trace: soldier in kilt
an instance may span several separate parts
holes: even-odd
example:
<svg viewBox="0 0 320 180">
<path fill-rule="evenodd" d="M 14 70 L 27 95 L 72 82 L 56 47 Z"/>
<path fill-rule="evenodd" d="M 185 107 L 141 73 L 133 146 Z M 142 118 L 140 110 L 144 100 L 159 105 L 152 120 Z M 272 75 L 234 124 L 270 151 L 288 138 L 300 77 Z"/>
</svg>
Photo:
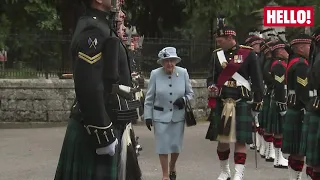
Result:
<svg viewBox="0 0 320 180">
<path fill-rule="evenodd" d="M 269 150 L 267 147 L 268 144 L 266 140 L 273 139 L 273 135 L 265 132 L 265 128 L 267 127 L 268 117 L 270 105 L 271 98 L 272 84 L 273 80 L 270 72 L 271 66 L 271 52 L 270 45 L 271 41 L 267 42 L 261 46 L 261 50 L 263 51 L 264 55 L 263 68 L 262 73 L 263 71 L 264 89 L 264 94 L 262 111 L 259 115 L 259 121 L 260 129 L 259 127 L 260 141 L 260 145 L 259 152 L 262 158 L 265 158 L 266 153 L 267 155 L 267 150 Z"/>
<path fill-rule="evenodd" d="M 134 135 L 131 125 L 131 121 L 137 118 L 136 106 L 134 106 L 133 95 L 129 90 L 132 89 L 131 74 L 126 48 L 121 41 L 107 19 L 111 5 L 111 0 L 83 0 L 87 7 L 86 14 L 79 19 L 71 44 L 71 52 L 74 63 L 74 80 L 76 99 L 71 109 L 71 113 L 61 151 L 54 180 L 141 180 L 141 173 L 135 152 L 134 146 L 131 142 Z M 122 64 L 121 68 L 117 64 Z"/>
<path fill-rule="evenodd" d="M 308 179 L 320 179 L 320 144 L 319 140 L 320 136 L 320 110 L 319 101 L 320 85 L 319 81 L 320 75 L 320 43 L 320 28 L 318 28 L 314 31 L 313 36 L 313 42 L 312 47 L 310 50 L 309 62 L 310 62 L 309 72 L 308 76 L 309 80 L 309 101 L 306 106 L 306 112 L 303 124 L 302 134 L 301 139 L 300 150 L 301 154 L 306 156 L 306 163 L 307 165 L 306 172 Z"/>
<path fill-rule="evenodd" d="M 207 84 L 209 92 L 218 91 L 220 96 L 215 97 L 216 103 L 215 111 L 216 115 L 211 119 L 206 138 L 212 141 L 219 141 L 217 149 L 217 153 L 220 161 L 221 173 L 217 180 L 231 180 L 231 172 L 229 166 L 230 143 L 235 143 L 234 161 L 235 165 L 235 173 L 232 180 L 242 180 L 244 176 L 246 157 L 246 144 L 252 144 L 252 128 L 253 116 L 257 116 L 261 110 L 262 106 L 263 91 L 262 74 L 260 64 L 257 60 L 256 54 L 251 47 L 243 46 L 238 44 L 235 39 L 236 35 L 234 28 L 228 26 L 224 26 L 223 19 L 219 19 L 219 25 L 215 35 L 217 44 L 221 48 L 214 51 L 214 56 L 210 71 L 210 75 L 207 80 Z M 252 87 L 248 80 L 251 79 Z M 251 95 L 253 93 L 253 103 Z M 252 103 L 250 106 L 248 102 Z"/>
<path fill-rule="evenodd" d="M 304 34 L 300 34 L 289 43 L 293 52 L 290 56 L 287 68 L 286 76 L 287 82 L 288 94 L 288 98 L 287 105 L 288 107 L 283 128 L 283 142 L 282 151 L 285 153 L 290 154 L 288 163 L 289 167 L 289 174 L 290 178 L 301 179 L 302 171 L 304 164 L 304 155 L 300 152 L 302 128 L 304 123 L 305 112 L 306 106 L 309 100 L 308 75 L 308 63 L 307 59 L 309 56 L 310 47 L 311 43 L 311 36 Z"/>
<path fill-rule="evenodd" d="M 270 106 L 270 110 L 268 114 L 267 127 L 266 125 L 265 132 L 274 135 L 273 142 L 268 142 L 266 160 L 274 159 L 271 157 L 271 153 L 275 152 L 274 161 L 274 168 L 288 168 L 288 160 L 284 158 L 281 150 L 282 144 L 282 135 L 283 131 L 282 127 L 284 119 L 285 114 L 287 109 L 286 101 L 287 93 L 285 78 L 286 69 L 287 65 L 285 61 L 288 59 L 289 55 L 285 48 L 286 45 L 280 41 L 276 41 L 270 44 L 271 48 L 272 59 L 272 63 L 270 69 L 271 75 L 273 80 L 271 85 L 272 89 Z"/>
<path fill-rule="evenodd" d="M 256 35 L 249 35 L 245 41 L 245 45 L 248 46 L 252 47 L 257 56 L 257 60 L 260 62 L 261 68 L 262 70 L 262 59 L 263 57 L 261 51 L 261 44 L 264 43 L 264 39 L 263 39 Z M 260 147 L 260 140 L 259 136 L 258 131 L 260 127 L 258 120 L 256 121 L 258 122 L 253 122 L 252 126 L 253 126 L 252 130 L 253 142 L 255 142 L 255 144 L 250 144 L 249 146 L 251 150 L 257 149 L 257 151 Z"/>
</svg>

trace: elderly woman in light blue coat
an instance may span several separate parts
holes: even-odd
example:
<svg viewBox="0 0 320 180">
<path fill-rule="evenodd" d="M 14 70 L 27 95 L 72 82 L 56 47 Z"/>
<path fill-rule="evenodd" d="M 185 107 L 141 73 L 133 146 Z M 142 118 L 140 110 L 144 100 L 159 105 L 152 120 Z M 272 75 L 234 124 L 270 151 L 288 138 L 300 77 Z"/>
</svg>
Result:
<svg viewBox="0 0 320 180">
<path fill-rule="evenodd" d="M 162 65 L 162 67 L 152 70 L 145 99 L 144 110 L 144 118 L 147 126 L 150 131 L 153 124 L 156 144 L 156 152 L 159 156 L 163 174 L 162 180 L 176 180 L 176 171 L 175 166 L 180 152 L 181 152 L 184 133 L 185 121 L 185 98 L 192 99 L 194 93 L 192 89 L 188 73 L 186 69 L 176 66 L 181 60 L 177 55 L 175 47 L 167 47 L 159 51 L 157 63 Z M 168 154 L 171 154 L 170 164 L 168 160 Z"/>
</svg>

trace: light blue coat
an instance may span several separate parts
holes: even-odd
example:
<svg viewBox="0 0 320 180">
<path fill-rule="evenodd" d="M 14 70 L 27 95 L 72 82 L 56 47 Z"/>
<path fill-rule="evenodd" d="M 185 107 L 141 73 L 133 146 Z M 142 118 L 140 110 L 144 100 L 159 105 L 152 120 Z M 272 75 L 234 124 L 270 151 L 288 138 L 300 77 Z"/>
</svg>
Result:
<svg viewBox="0 0 320 180">
<path fill-rule="evenodd" d="M 166 74 L 163 68 L 161 67 L 151 71 L 150 79 L 149 81 L 148 88 L 145 99 L 144 108 L 144 119 L 151 119 L 155 121 L 162 122 L 168 122 L 172 121 L 175 122 L 184 121 L 185 109 L 178 110 L 178 107 L 173 105 L 176 99 L 182 97 L 186 97 L 190 100 L 192 99 L 194 94 L 189 77 L 187 70 L 181 67 L 176 66 L 174 72 L 170 75 Z"/>
</svg>

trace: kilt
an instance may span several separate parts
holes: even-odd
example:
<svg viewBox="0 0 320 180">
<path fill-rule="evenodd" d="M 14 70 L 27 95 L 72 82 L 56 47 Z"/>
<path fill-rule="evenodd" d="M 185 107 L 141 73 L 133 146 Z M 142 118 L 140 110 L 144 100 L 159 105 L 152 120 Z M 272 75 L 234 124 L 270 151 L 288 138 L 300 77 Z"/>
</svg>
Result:
<svg viewBox="0 0 320 180">
<path fill-rule="evenodd" d="M 305 115 L 304 113 L 303 122 L 301 134 L 300 147 L 300 153 L 298 154 L 305 156 L 306 154 L 307 142 L 309 134 L 311 135 L 311 132 L 309 132 L 310 116 L 311 112 L 308 111 L 307 110 Z"/>
<path fill-rule="evenodd" d="M 246 101 L 242 100 L 238 102 L 237 103 L 235 108 L 236 110 L 236 141 L 239 143 L 253 144 L 252 135 L 252 126 L 253 118 L 251 112 L 251 107 Z M 223 108 L 223 103 L 220 99 L 218 100 L 217 98 L 217 105 L 216 103 L 215 113 L 211 113 L 216 115 L 214 117 L 213 114 L 210 118 L 210 124 L 205 138 L 211 141 L 217 141 L 217 138 L 219 130 L 218 128 L 221 121 L 221 115 Z"/>
<path fill-rule="evenodd" d="M 264 101 L 262 109 L 262 111 L 263 112 L 259 113 L 259 121 L 260 127 L 264 129 L 266 126 L 267 128 L 268 116 L 268 115 L 270 107 L 270 103 L 271 99 L 270 95 L 265 95 L 263 101 Z"/>
<path fill-rule="evenodd" d="M 279 112 L 278 113 L 277 105 L 275 100 L 271 100 L 270 106 L 267 117 L 267 120 L 265 128 L 265 132 L 272 134 L 282 134 L 283 132 L 283 126 L 284 116 L 281 116 Z"/>
<path fill-rule="evenodd" d="M 300 152 L 300 146 L 302 129 L 304 112 L 303 111 L 290 108 L 288 108 L 287 111 L 283 125 L 283 135 L 282 152 L 288 154 L 299 154 Z"/>
<path fill-rule="evenodd" d="M 307 134 L 306 153 L 306 164 L 310 166 L 313 166 L 320 165 L 320 114 L 313 112 L 309 112 L 308 115 L 308 130 L 305 131 L 309 132 Z"/>
<path fill-rule="evenodd" d="M 117 148 L 115 156 L 103 155 L 96 155 L 96 150 L 93 145 L 92 140 L 83 126 L 83 125 L 76 120 L 70 118 L 68 124 L 59 159 L 54 180 L 113 180 L 117 180 L 118 168 L 118 161 L 120 157 L 120 147 L 121 147 L 120 140 Z M 119 130 L 115 130 L 114 133 L 121 141 L 120 134 L 121 134 Z"/>
</svg>

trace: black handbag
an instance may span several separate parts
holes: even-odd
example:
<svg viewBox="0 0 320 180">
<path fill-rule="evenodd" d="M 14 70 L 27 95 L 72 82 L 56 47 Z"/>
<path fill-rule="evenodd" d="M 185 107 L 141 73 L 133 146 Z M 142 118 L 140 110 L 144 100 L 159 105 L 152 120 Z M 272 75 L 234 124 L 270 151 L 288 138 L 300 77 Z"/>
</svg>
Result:
<svg viewBox="0 0 320 180">
<path fill-rule="evenodd" d="M 186 125 L 187 127 L 194 126 L 197 124 L 196 120 L 193 113 L 193 108 L 192 110 L 191 104 L 188 98 L 186 96 L 185 99 L 185 117 Z"/>
</svg>

